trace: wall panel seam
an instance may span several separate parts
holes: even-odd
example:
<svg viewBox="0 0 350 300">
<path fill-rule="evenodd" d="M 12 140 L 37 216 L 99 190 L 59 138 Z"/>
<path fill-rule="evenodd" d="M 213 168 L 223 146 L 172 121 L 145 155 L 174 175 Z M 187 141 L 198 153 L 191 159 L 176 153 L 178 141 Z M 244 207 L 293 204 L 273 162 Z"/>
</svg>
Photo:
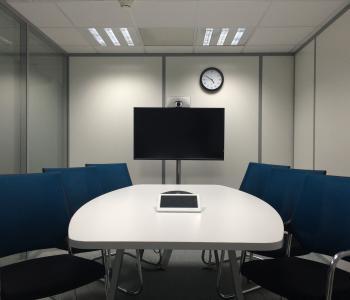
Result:
<svg viewBox="0 0 350 300">
<path fill-rule="evenodd" d="M 294 169 L 295 159 L 295 93 L 295 73 L 296 65 L 295 63 L 296 59 L 294 55 L 293 60 L 293 85 L 292 89 L 293 89 L 292 93 L 293 93 L 292 111 L 293 115 L 292 120 L 292 154 L 291 158 L 292 158 L 291 164 Z"/>
<path fill-rule="evenodd" d="M 315 171 L 316 165 L 316 82 L 317 62 L 317 39 L 315 36 L 314 43 L 314 76 L 313 99 L 313 168 Z"/>
<path fill-rule="evenodd" d="M 68 56 L 66 56 L 66 87 L 67 89 L 66 94 L 67 100 L 66 98 L 67 106 L 66 111 L 66 115 L 67 121 L 66 119 L 67 125 L 66 123 L 67 129 L 67 135 L 66 139 L 67 147 L 66 145 L 67 157 L 67 167 L 70 167 L 70 57 Z"/>
<path fill-rule="evenodd" d="M 166 58 L 163 54 L 162 59 L 162 107 L 165 107 L 166 99 Z M 161 164 L 162 172 L 162 184 L 165 184 L 166 182 L 166 164 L 165 160 L 162 160 L 162 166 Z"/>
<path fill-rule="evenodd" d="M 259 83 L 258 106 L 258 162 L 261 163 L 262 161 L 262 94 L 263 66 L 263 56 L 259 56 Z"/>
</svg>

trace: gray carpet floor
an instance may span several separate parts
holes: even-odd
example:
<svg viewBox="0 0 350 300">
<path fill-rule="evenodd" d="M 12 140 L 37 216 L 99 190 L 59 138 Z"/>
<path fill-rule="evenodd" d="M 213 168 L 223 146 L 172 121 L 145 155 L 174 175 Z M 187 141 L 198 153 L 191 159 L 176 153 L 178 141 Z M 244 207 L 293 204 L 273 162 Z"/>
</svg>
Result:
<svg viewBox="0 0 350 300">
<path fill-rule="evenodd" d="M 201 259 L 201 251 L 174 251 L 168 267 L 162 271 L 157 271 L 143 270 L 144 284 L 143 292 L 138 296 L 130 296 L 119 293 L 117 299 L 124 300 L 156 300 L 160 299 L 179 300 L 215 300 L 222 299 L 216 295 L 216 279 L 217 271 L 215 269 L 205 269 Z M 135 260 L 125 255 L 120 284 L 125 287 L 134 288 L 137 286 Z M 105 299 L 104 290 L 104 284 L 101 282 L 96 282 L 77 290 L 78 300 L 101 300 Z M 262 289 L 244 295 L 246 300 L 274 300 L 280 299 L 280 297 Z M 222 285 L 223 290 L 228 292 L 232 291 L 232 285 L 230 279 L 230 275 L 227 264 L 224 274 Z M 65 300 L 72 299 L 72 292 L 55 297 L 55 299 Z M 146 251 L 145 257 L 150 260 L 156 260 L 156 255 L 151 251 Z M 253 286 L 250 284 L 243 279 L 243 283 L 244 287 Z"/>
</svg>

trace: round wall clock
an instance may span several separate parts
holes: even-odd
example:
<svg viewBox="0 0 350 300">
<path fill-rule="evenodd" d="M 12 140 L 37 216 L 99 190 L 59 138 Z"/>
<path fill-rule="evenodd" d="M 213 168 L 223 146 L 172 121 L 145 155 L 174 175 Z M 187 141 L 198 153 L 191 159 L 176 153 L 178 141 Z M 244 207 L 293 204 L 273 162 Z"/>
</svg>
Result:
<svg viewBox="0 0 350 300">
<path fill-rule="evenodd" d="M 222 72 L 219 69 L 212 67 L 206 69 L 201 73 L 200 78 L 200 84 L 202 87 L 204 89 L 211 92 L 218 91 L 222 86 L 224 81 L 224 77 Z"/>
</svg>

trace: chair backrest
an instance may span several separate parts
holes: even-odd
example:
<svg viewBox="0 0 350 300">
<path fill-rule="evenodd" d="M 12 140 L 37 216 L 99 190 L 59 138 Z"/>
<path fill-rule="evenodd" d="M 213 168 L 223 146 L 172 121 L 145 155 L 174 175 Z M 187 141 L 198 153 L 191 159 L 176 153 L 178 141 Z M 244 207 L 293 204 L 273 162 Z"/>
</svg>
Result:
<svg viewBox="0 0 350 300">
<path fill-rule="evenodd" d="M 60 174 L 64 189 L 66 193 L 67 197 L 68 205 L 70 212 L 71 216 L 82 206 L 91 200 L 103 194 L 103 192 L 99 177 L 95 168 L 75 167 L 77 168 L 44 168 L 42 172 L 55 172 Z"/>
<path fill-rule="evenodd" d="M 301 244 L 308 250 L 328 255 L 333 255 L 338 252 L 350 249 L 350 178 L 346 177 L 311 175 L 306 178 L 303 190 L 301 194 L 299 203 L 295 211 L 291 224 L 291 228 L 293 233 Z"/>
<path fill-rule="evenodd" d="M 104 193 L 106 193 L 122 188 L 127 187 L 132 185 L 132 180 L 131 180 L 127 165 L 126 163 L 114 163 L 110 164 L 86 164 L 86 167 L 95 167 L 98 173 Z"/>
<path fill-rule="evenodd" d="M 248 193 L 257 197 L 262 198 L 267 183 L 272 169 L 275 168 L 290 168 L 289 166 L 258 163 L 250 162 L 248 166 L 240 187 L 240 190 Z"/>
<path fill-rule="evenodd" d="M 51 174 L 31 174 L 9 175 L 0 175 L 0 257 L 6 256 L 27 251 L 60 247 L 66 243 L 69 218 L 64 191 L 58 174 L 53 173 Z"/>
<path fill-rule="evenodd" d="M 296 207 L 300 198 L 301 193 L 303 188 L 306 177 L 313 174 L 326 175 L 326 171 L 322 170 L 308 170 L 294 169 L 274 168 L 271 172 L 269 179 L 267 183 L 263 196 L 264 201 L 270 204 L 280 215 L 284 222 L 290 221 Z"/>
</svg>

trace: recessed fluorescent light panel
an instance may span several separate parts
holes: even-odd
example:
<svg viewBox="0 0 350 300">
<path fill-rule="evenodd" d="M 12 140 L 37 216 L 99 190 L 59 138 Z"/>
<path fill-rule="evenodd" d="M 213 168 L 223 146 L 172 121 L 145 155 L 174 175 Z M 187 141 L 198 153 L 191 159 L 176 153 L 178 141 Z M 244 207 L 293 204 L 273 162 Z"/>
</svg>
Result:
<svg viewBox="0 0 350 300">
<path fill-rule="evenodd" d="M 231 45 L 235 45 L 234 46 L 238 45 L 240 41 L 246 30 L 245 28 L 238 28 L 233 40 L 232 41 Z"/>
<path fill-rule="evenodd" d="M 106 46 L 107 46 L 105 42 L 98 32 L 95 28 L 90 28 L 88 29 L 91 34 L 94 38 L 100 45 L 105 47 Z"/>
<path fill-rule="evenodd" d="M 212 36 L 213 30 L 213 28 L 206 28 L 206 30 L 203 42 L 203 46 L 208 46 L 210 45 L 210 41 Z"/>
<path fill-rule="evenodd" d="M 104 28 L 104 29 L 106 33 L 109 37 L 114 46 L 120 46 L 120 42 L 119 41 L 115 35 L 112 29 L 113 28 Z"/>
<path fill-rule="evenodd" d="M 219 46 L 220 46 L 224 45 L 226 38 L 229 32 L 229 28 L 222 28 L 217 44 Z"/>
<path fill-rule="evenodd" d="M 120 30 L 125 40 L 129 47 L 130 46 L 134 46 L 134 43 L 129 32 L 127 28 L 120 28 Z"/>
</svg>

